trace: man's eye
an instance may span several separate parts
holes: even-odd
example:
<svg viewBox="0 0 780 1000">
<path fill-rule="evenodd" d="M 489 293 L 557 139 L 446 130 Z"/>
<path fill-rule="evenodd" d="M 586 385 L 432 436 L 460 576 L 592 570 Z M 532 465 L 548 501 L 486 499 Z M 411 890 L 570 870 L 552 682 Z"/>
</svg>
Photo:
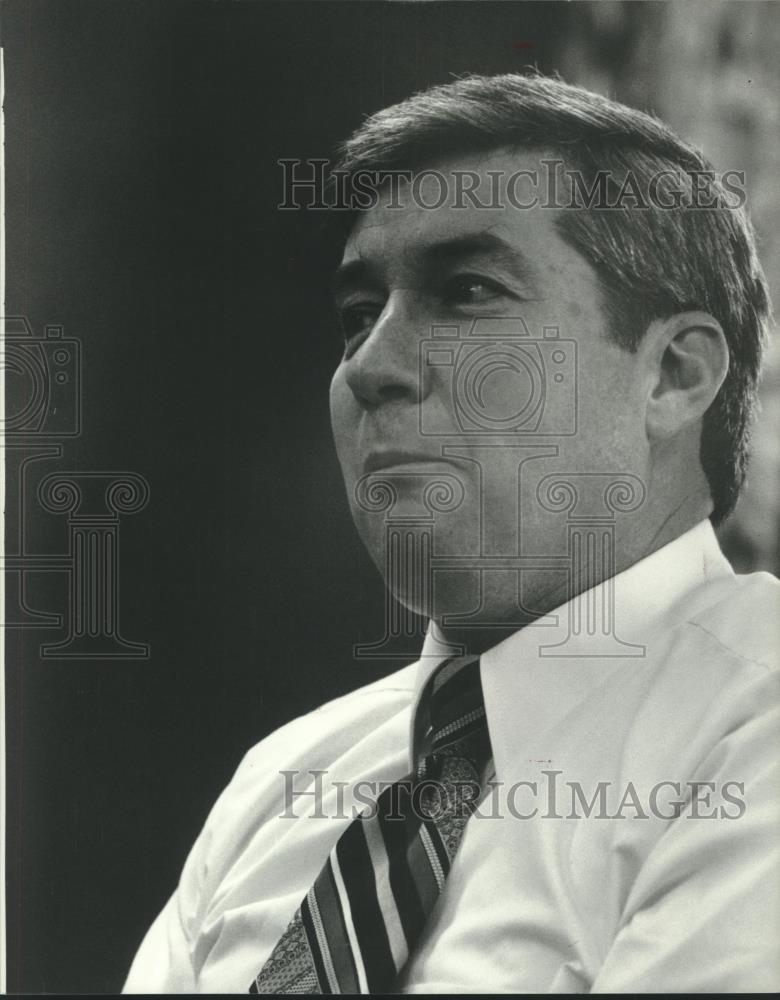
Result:
<svg viewBox="0 0 780 1000">
<path fill-rule="evenodd" d="M 489 279 L 474 275 L 459 275 L 449 280 L 444 289 L 444 296 L 447 302 L 458 305 L 478 304 L 492 301 L 507 294 L 506 290 L 499 284 Z"/>
</svg>

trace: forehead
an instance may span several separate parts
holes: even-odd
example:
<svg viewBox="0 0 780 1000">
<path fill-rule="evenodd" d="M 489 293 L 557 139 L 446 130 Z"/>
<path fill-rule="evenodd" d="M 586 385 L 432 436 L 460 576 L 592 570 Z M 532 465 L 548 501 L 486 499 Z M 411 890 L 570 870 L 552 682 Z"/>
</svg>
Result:
<svg viewBox="0 0 780 1000">
<path fill-rule="evenodd" d="M 507 150 L 442 159 L 418 170 L 414 182 L 401 181 L 394 192 L 387 186 L 381 190 L 377 206 L 359 215 L 346 243 L 342 263 L 366 261 L 386 270 L 401 272 L 415 266 L 415 254 L 422 249 L 487 234 L 515 249 L 547 283 L 565 275 L 567 283 L 578 277 L 591 282 L 594 278 L 591 267 L 583 257 L 563 240 L 555 225 L 561 210 L 540 205 L 526 208 L 516 206 L 531 204 L 535 195 L 541 203 L 545 200 L 547 175 L 541 161 L 553 158 L 554 154 L 530 150 Z M 471 188 L 481 204 L 474 204 L 468 195 L 458 196 L 458 184 L 461 190 Z M 439 201 L 444 201 L 440 208 L 430 207 Z"/>
</svg>

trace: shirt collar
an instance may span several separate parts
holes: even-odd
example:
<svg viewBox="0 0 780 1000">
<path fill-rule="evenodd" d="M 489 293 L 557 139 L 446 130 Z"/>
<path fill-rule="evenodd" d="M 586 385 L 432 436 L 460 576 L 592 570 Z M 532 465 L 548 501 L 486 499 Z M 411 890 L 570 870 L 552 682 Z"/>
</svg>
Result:
<svg viewBox="0 0 780 1000">
<path fill-rule="evenodd" d="M 646 647 L 658 629 L 669 626 L 684 596 L 708 580 L 734 572 L 720 550 L 711 522 L 707 518 L 673 541 L 608 580 L 570 600 L 532 624 L 520 629 L 481 656 L 481 678 L 497 777 L 506 772 L 519 749 L 518 732 L 522 728 L 525 747 L 533 743 L 533 732 L 541 733 L 558 718 L 562 717 L 609 673 L 646 656 Z M 423 687 L 438 665 L 459 651 L 442 639 L 434 622 L 430 622 L 417 668 L 411 727 Z M 586 627 L 596 608 L 596 631 Z M 523 727 L 517 727 L 519 706 L 523 706 Z M 605 612 L 615 626 L 604 620 Z"/>
</svg>

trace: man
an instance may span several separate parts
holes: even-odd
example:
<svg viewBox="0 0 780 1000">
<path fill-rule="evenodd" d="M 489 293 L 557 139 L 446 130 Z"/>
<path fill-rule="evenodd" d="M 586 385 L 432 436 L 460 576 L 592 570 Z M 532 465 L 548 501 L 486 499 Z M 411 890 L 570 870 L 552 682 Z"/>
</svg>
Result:
<svg viewBox="0 0 780 1000">
<path fill-rule="evenodd" d="M 732 511 L 744 477 L 748 428 L 769 308 L 751 232 L 732 187 L 658 121 L 595 95 L 546 78 L 513 76 L 461 79 L 376 114 L 347 142 L 335 177 L 353 212 L 334 290 L 346 348 L 330 392 L 333 430 L 356 525 L 397 600 L 431 622 L 419 661 L 283 727 L 251 750 L 215 806 L 185 865 L 180 885 L 148 933 L 129 972 L 127 992 L 560 992 L 770 990 L 780 986 L 780 869 L 776 833 L 778 813 L 777 581 L 765 574 L 737 577 L 719 550 L 712 527 Z"/>
</svg>

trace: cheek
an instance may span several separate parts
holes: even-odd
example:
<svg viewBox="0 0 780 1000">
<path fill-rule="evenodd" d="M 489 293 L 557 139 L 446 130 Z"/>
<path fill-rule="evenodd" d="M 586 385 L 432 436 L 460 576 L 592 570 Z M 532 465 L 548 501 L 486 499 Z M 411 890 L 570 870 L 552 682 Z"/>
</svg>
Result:
<svg viewBox="0 0 780 1000">
<path fill-rule="evenodd" d="M 635 420 L 642 416 L 643 390 L 640 382 L 636 356 L 617 345 L 600 343 L 594 348 L 587 344 L 582 350 L 579 378 L 580 399 L 583 409 L 587 408 L 590 412 L 604 416 L 620 415 L 621 419 Z"/>
<path fill-rule="evenodd" d="M 355 421 L 354 406 L 354 398 L 347 385 L 342 365 L 336 371 L 331 381 L 329 397 L 331 425 L 335 444 L 339 459 L 343 463 L 350 449 L 350 443 L 354 436 Z"/>
</svg>

